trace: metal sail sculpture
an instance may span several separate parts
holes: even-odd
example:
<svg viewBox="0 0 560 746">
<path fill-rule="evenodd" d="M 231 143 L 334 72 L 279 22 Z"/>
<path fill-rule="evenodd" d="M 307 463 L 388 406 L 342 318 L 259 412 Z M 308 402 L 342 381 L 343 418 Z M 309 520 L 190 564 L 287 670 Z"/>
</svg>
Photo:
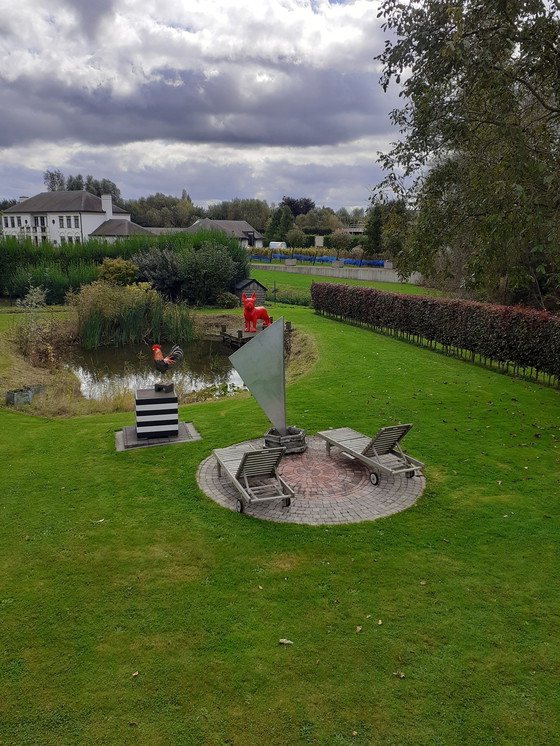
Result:
<svg viewBox="0 0 560 746">
<path fill-rule="evenodd" d="M 282 316 L 271 325 L 264 329 L 229 357 L 230 361 L 241 377 L 258 404 L 264 412 L 280 436 L 287 436 L 284 355 L 284 320 Z"/>
</svg>

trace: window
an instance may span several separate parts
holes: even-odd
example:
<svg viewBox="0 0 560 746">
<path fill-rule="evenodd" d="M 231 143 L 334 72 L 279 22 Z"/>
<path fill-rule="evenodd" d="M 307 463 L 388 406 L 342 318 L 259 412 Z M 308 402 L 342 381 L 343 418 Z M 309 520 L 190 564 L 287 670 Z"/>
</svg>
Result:
<svg viewBox="0 0 560 746">
<path fill-rule="evenodd" d="M 61 241 L 61 245 L 66 243 L 66 239 L 65 236 L 61 236 L 60 241 Z"/>
<path fill-rule="evenodd" d="M 80 221 L 79 216 L 74 216 L 74 228 L 79 228 L 80 226 Z"/>
<path fill-rule="evenodd" d="M 9 221 L 8 217 L 4 216 L 4 226 L 5 228 L 9 227 Z"/>
<path fill-rule="evenodd" d="M 76 244 L 79 244 L 80 242 L 80 236 L 78 235 L 76 235 L 74 240 Z"/>
<path fill-rule="evenodd" d="M 67 216 L 66 219 L 66 224 L 67 228 L 71 228 L 72 226 L 71 216 Z"/>
<path fill-rule="evenodd" d="M 68 236 L 67 239 L 68 244 L 73 244 L 73 240 L 72 236 Z"/>
<path fill-rule="evenodd" d="M 59 216 L 59 228 L 64 228 L 64 220 L 63 216 Z"/>
<path fill-rule="evenodd" d="M 18 215 L 16 219 L 17 223 L 17 226 L 20 227 L 21 227 L 22 223 L 21 221 L 21 217 L 19 216 Z"/>
<path fill-rule="evenodd" d="M 15 227 L 15 223 L 14 218 L 12 215 L 10 218 L 10 224 L 12 228 Z"/>
<path fill-rule="evenodd" d="M 40 216 L 40 222 L 41 228 L 45 229 L 47 224 L 47 221 L 46 216 Z"/>
<path fill-rule="evenodd" d="M 34 226 L 38 226 L 39 224 L 39 220 L 37 216 L 34 216 Z"/>
</svg>

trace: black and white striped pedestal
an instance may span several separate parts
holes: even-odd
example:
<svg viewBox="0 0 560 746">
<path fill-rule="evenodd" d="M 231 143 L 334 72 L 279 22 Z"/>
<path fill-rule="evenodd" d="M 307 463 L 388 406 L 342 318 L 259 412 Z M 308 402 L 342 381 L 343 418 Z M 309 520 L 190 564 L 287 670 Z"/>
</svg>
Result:
<svg viewBox="0 0 560 746">
<path fill-rule="evenodd" d="M 178 412 L 178 399 L 174 391 L 170 392 L 155 391 L 154 389 L 138 389 L 135 394 L 136 428 L 137 438 L 150 438 L 177 437 L 179 425 Z"/>
</svg>

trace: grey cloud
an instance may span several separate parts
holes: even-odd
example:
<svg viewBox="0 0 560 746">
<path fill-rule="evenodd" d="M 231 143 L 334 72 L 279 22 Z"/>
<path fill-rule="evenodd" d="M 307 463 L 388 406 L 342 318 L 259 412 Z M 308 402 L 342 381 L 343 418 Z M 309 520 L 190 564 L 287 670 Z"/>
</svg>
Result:
<svg viewBox="0 0 560 746">
<path fill-rule="evenodd" d="M 115 8 L 118 4 L 118 0 L 63 0 L 64 5 L 70 10 L 76 14 L 76 29 L 90 39 L 94 39 L 100 27 L 102 21 L 113 15 Z"/>
<path fill-rule="evenodd" d="M 0 137 L 0 145 L 7 147 L 37 139 L 49 140 L 70 139 L 90 144 L 120 144 L 133 141 L 165 139 L 181 142 L 289 146 L 325 145 L 346 142 L 388 127 L 385 111 L 389 97 L 384 95 L 368 73 L 345 74 L 334 71 L 312 70 L 293 66 L 285 69 L 290 82 L 274 91 L 242 92 L 236 73 L 226 73 L 207 79 L 199 73 L 162 70 L 160 80 L 143 85 L 126 98 L 115 94 L 106 86 L 91 91 L 69 87 L 55 80 L 22 78 L 13 83 L 1 86 L 5 115 Z M 179 75 L 182 85 L 175 85 Z"/>
</svg>

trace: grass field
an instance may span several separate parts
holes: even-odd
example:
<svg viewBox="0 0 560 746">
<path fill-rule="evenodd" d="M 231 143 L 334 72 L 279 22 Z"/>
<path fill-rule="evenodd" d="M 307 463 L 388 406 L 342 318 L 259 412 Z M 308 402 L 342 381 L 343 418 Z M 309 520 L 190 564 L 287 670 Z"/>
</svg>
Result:
<svg viewBox="0 0 560 746">
<path fill-rule="evenodd" d="M 310 431 L 347 425 L 367 433 L 398 421 L 415 423 L 405 442 L 410 453 L 426 463 L 427 490 L 414 508 L 380 521 L 336 527 L 310 527 L 262 522 L 220 508 L 199 491 L 195 477 L 197 466 L 215 448 L 262 435 L 268 424 L 251 397 L 183 407 L 181 417 L 194 423 L 203 441 L 115 454 L 114 431 L 134 422 L 130 413 L 46 421 L 8 410 L 0 410 L 0 443 L 4 466 L 0 475 L 0 743 L 49 745 L 116 744 L 273 746 L 367 744 L 410 746 L 559 743 L 560 737 L 558 554 L 560 471 L 559 391 L 497 374 L 363 329 L 329 321 L 304 308 L 289 308 L 284 316 L 314 337 L 321 358 L 287 390 L 288 422 Z M 280 637 L 292 640 L 293 646 L 279 646 Z"/>
<path fill-rule="evenodd" d="M 441 296 L 441 292 L 437 290 L 403 283 L 390 283 L 338 278 L 334 277 L 315 276 L 295 273 L 256 269 L 251 267 L 251 277 L 262 283 L 271 292 L 276 281 L 276 287 L 280 290 L 289 288 L 300 291 L 309 291 L 312 281 L 323 282 L 328 282 L 369 287 L 390 292 L 404 293 L 414 295 L 418 294 L 422 295 Z"/>
</svg>

